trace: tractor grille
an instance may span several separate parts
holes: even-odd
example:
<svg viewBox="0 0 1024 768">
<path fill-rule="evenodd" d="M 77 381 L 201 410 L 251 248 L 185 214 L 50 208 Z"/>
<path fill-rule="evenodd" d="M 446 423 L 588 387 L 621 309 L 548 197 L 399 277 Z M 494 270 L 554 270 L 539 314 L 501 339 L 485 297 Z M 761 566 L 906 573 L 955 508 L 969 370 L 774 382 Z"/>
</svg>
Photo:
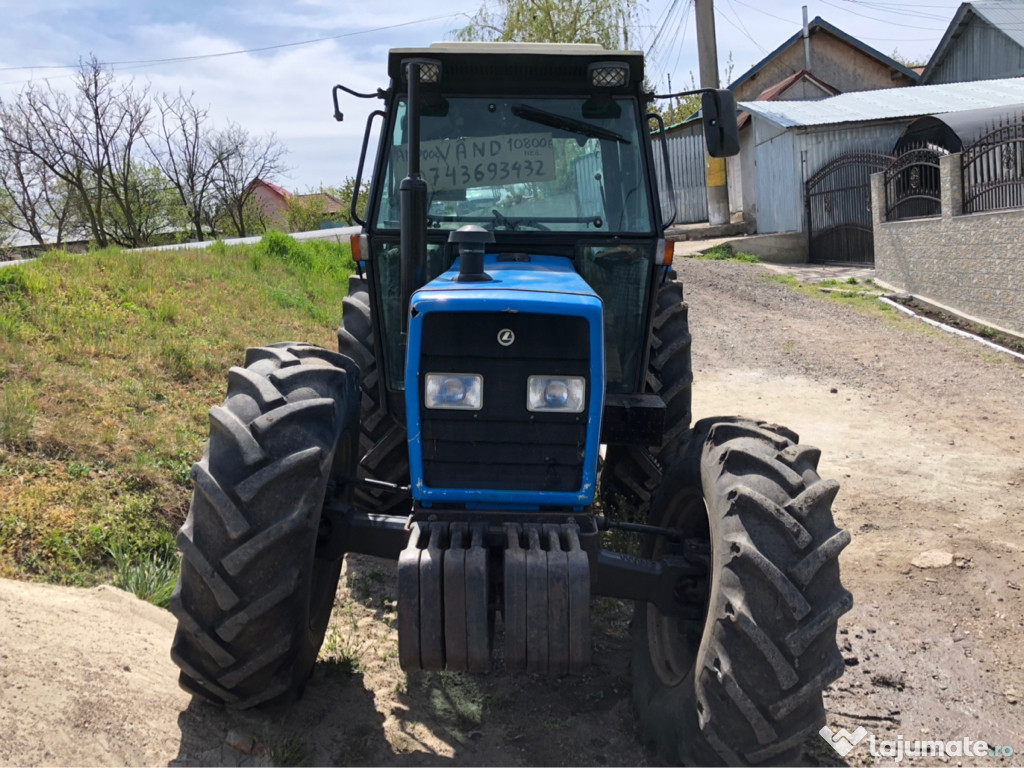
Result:
<svg viewBox="0 0 1024 768">
<path fill-rule="evenodd" d="M 429 313 L 424 319 L 420 372 L 481 374 L 483 378 L 483 408 L 476 412 L 420 409 L 425 484 L 434 488 L 531 490 L 567 492 L 581 489 L 591 382 L 589 374 L 589 323 L 582 317 L 513 313 L 439 313 Z M 580 414 L 533 414 L 526 409 L 528 376 L 532 375 L 573 375 L 587 378 L 587 408 Z M 512 330 L 516 340 L 508 347 L 498 343 L 499 332 Z"/>
</svg>

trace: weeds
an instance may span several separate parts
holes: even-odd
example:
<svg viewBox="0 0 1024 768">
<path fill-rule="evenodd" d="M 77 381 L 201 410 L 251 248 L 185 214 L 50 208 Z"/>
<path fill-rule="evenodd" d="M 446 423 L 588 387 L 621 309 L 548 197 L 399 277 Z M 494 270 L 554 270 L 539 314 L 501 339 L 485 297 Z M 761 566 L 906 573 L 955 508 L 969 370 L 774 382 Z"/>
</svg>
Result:
<svg viewBox="0 0 1024 768">
<path fill-rule="evenodd" d="M 0 399 L 0 445 L 14 448 L 28 446 L 37 410 L 36 398 L 31 386 L 25 383 L 7 384 Z"/>
<path fill-rule="evenodd" d="M 814 283 L 803 284 L 795 275 L 785 274 L 763 274 L 762 278 L 785 286 L 799 293 L 840 303 L 864 314 L 891 316 L 894 310 L 877 300 L 882 293 L 871 281 L 860 282 L 852 277 L 841 281 L 836 279 L 827 279 Z"/>
<path fill-rule="evenodd" d="M 115 565 L 114 586 L 131 593 L 141 599 L 163 608 L 167 608 L 177 580 L 179 568 L 179 559 L 170 548 L 162 552 L 153 552 L 146 554 L 132 553 L 121 544 L 116 544 L 107 549 Z"/>
<path fill-rule="evenodd" d="M 270 746 L 270 756 L 272 765 L 281 767 L 290 766 L 307 766 L 312 765 L 313 752 L 308 743 L 296 736 L 289 736 Z"/>
<path fill-rule="evenodd" d="M 754 254 L 742 252 L 736 253 L 729 243 L 724 243 L 715 246 L 709 250 L 705 251 L 694 257 L 705 260 L 726 261 L 735 261 L 747 263 L 761 263 L 761 259 Z"/>
<path fill-rule="evenodd" d="M 331 627 L 328 631 L 318 657 L 319 662 L 326 665 L 327 670 L 343 676 L 352 676 L 361 673 L 362 663 L 358 651 L 347 637 L 343 636 L 336 627 Z"/>
</svg>

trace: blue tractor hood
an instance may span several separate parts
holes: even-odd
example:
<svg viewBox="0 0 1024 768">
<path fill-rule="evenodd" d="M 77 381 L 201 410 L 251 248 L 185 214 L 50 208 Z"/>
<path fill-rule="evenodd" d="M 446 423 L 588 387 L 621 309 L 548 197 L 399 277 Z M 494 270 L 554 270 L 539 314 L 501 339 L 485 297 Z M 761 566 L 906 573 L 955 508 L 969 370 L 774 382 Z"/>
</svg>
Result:
<svg viewBox="0 0 1024 768">
<path fill-rule="evenodd" d="M 483 268 L 489 278 L 476 282 L 459 282 L 460 262 L 412 295 L 411 299 L 405 382 L 412 497 L 424 506 L 462 504 L 472 508 L 536 509 L 558 507 L 580 510 L 594 502 L 601 420 L 604 403 L 605 380 L 602 300 L 576 272 L 569 258 L 519 254 L 486 255 Z M 484 462 L 490 449 L 496 456 L 505 454 L 515 446 L 495 446 L 495 433 L 507 432 L 535 462 L 560 463 L 556 450 L 567 451 L 567 446 L 551 446 L 544 428 L 548 417 L 527 412 L 526 374 L 549 376 L 559 367 L 560 345 L 565 345 L 562 329 L 570 324 L 586 329 L 572 345 L 571 355 L 582 361 L 587 379 L 587 402 L 584 412 L 574 418 L 586 432 L 576 449 L 582 456 L 578 487 L 567 488 L 523 487 L 499 478 L 519 475 L 515 463 L 504 465 L 496 459 L 491 479 L 461 487 L 456 483 L 432 484 L 424 470 L 425 446 L 429 459 L 435 449 L 434 437 L 424 434 L 424 418 L 438 420 L 450 415 L 423 407 L 423 377 L 428 373 L 475 374 L 485 359 L 489 372 L 483 374 L 483 407 L 480 414 L 457 414 L 465 423 L 465 446 L 477 461 Z M 432 334 L 430 317 L 437 313 L 465 313 L 465 325 L 456 315 L 445 320 L 471 340 L 445 346 L 445 371 L 422 371 L 425 332 Z M 500 406 L 502 413 L 491 432 L 480 432 L 482 422 L 495 418 L 494 409 Z M 427 339 L 427 347 L 447 344 L 447 340 Z M 501 403 L 494 402 L 496 392 L 501 392 Z"/>
</svg>

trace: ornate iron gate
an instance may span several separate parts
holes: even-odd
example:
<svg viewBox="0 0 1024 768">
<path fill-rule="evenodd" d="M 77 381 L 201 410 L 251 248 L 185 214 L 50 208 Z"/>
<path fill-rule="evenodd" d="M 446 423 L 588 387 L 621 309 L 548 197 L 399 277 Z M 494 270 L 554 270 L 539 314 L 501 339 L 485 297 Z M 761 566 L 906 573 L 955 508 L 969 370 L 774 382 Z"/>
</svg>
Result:
<svg viewBox="0 0 1024 768">
<path fill-rule="evenodd" d="M 870 175 L 883 170 L 892 162 L 892 156 L 868 152 L 853 152 L 836 157 L 815 173 L 805 184 L 805 203 L 808 232 L 808 245 L 809 261 L 816 263 L 835 262 L 874 263 Z"/>
<path fill-rule="evenodd" d="M 1024 116 L 1013 116 L 980 138 L 971 146 L 964 148 L 961 158 L 963 214 L 1024 207 Z"/>
</svg>

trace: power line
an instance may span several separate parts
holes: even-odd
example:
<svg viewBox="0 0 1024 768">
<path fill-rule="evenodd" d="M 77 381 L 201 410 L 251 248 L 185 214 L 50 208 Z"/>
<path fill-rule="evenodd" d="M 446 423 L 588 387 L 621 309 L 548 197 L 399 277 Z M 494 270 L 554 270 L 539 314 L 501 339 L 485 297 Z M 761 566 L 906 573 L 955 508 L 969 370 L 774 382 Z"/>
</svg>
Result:
<svg viewBox="0 0 1024 768">
<path fill-rule="evenodd" d="M 742 0 L 736 0 L 734 1 L 757 12 L 770 17 L 792 24 L 794 23 L 792 19 L 785 18 L 765 11 Z"/>
<path fill-rule="evenodd" d="M 758 48 L 766 55 L 769 51 L 761 45 L 749 32 L 743 24 L 740 16 L 730 2 L 729 7 L 737 21 L 735 22 L 725 13 L 725 9 L 723 6 L 721 15 L 729 24 L 739 31 L 745 36 Z"/>
<path fill-rule="evenodd" d="M 672 0 L 666 11 L 656 24 L 658 28 L 649 46 L 645 50 L 647 57 L 653 57 L 662 34 L 671 22 L 674 13 L 681 0 Z M 660 21 L 663 17 L 664 21 Z"/>
<path fill-rule="evenodd" d="M 677 47 L 677 53 L 676 58 L 672 67 L 673 71 L 678 67 L 680 58 L 685 47 L 685 42 L 690 15 L 689 11 L 693 4 L 693 0 L 687 0 L 687 5 L 684 11 L 682 35 L 679 38 L 679 43 Z"/>
<path fill-rule="evenodd" d="M 679 0 L 672 0 L 672 2 L 664 7 L 657 20 L 655 20 L 654 24 L 647 27 L 647 33 L 641 43 L 640 47 L 645 53 L 649 57 L 653 48 L 657 41 L 671 13 L 675 8 Z"/>
<path fill-rule="evenodd" d="M 892 26 L 895 26 L 926 31 L 932 31 L 943 32 L 946 28 L 933 28 L 907 24 L 902 24 L 898 22 L 867 15 L 844 7 L 828 0 L 820 0 L 823 4 L 839 9 L 856 16 L 875 21 Z"/>
<path fill-rule="evenodd" d="M 946 9 L 946 6 L 930 6 L 916 5 L 901 3 L 893 3 L 873 2 L 870 0 L 844 0 L 842 1 L 854 5 L 861 6 L 885 13 L 897 14 L 903 16 L 914 16 L 922 18 L 945 21 L 949 18 L 945 15 L 940 15 L 932 13 L 922 12 L 920 9 L 927 7 L 936 7 Z"/>
<path fill-rule="evenodd" d="M 455 17 L 464 13 L 448 13 L 446 14 L 378 27 L 300 41 L 243 49 L 205 54 L 155 59 L 99 62 L 101 66 L 110 67 L 121 66 L 125 67 L 148 66 L 216 58 L 275 50 L 306 45 L 388 30 Z M 77 69 L 78 63 L 68 65 L 45 65 L 0 67 L 0 71 L 45 70 L 56 69 Z"/>
</svg>

